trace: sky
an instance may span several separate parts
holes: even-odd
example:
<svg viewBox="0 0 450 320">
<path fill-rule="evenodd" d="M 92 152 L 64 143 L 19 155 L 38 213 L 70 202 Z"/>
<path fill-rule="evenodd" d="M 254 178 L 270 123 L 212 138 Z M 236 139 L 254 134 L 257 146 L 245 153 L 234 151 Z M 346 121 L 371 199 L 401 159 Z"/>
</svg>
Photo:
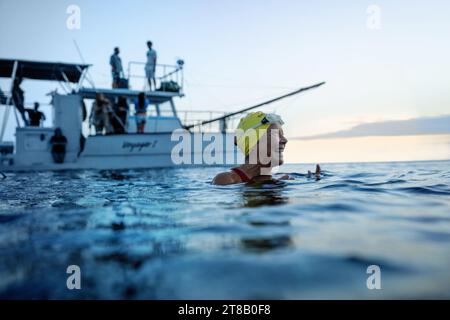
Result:
<svg viewBox="0 0 450 320">
<path fill-rule="evenodd" d="M 152 40 L 160 63 L 174 64 L 179 57 L 185 60 L 185 97 L 176 102 L 179 110 L 199 110 L 232 111 L 317 82 L 327 81 L 323 87 L 261 109 L 280 114 L 285 120 L 284 130 L 290 141 L 286 150 L 288 162 L 330 162 L 356 159 L 367 161 L 450 159 L 450 135 L 448 131 L 432 134 L 412 125 L 406 135 L 395 130 L 397 121 L 432 119 L 442 122 L 450 113 L 450 93 L 449 89 L 450 57 L 450 2 L 443 0 L 417 1 L 373 1 L 355 0 L 349 1 L 250 0 L 208 1 L 204 0 L 164 1 L 80 1 L 44 0 L 38 1 L 0 0 L 0 57 L 49 61 L 82 62 L 74 44 L 74 39 L 81 50 L 84 62 L 94 64 L 90 73 L 97 87 L 110 87 L 109 57 L 114 46 L 119 46 L 125 70 L 129 61 L 145 61 L 146 41 Z M 28 103 L 36 101 L 49 102 L 48 91 L 57 88 L 57 84 L 25 81 L 23 85 Z M 358 137 L 337 137 L 324 139 L 323 135 L 367 125 L 384 124 L 382 136 L 371 131 Z M 80 29 L 69 29 L 67 8 L 71 5 L 80 7 Z M 6 139 L 13 140 L 14 122 L 10 121 L 6 134 Z M 390 145 L 395 152 L 379 152 L 378 145 Z M 0 87 L 6 90 L 10 83 L 0 78 Z M 141 82 L 131 81 L 133 88 L 142 89 Z M 132 72 L 144 72 L 139 67 Z M 2 118 L 4 107 L 0 107 Z"/>
</svg>

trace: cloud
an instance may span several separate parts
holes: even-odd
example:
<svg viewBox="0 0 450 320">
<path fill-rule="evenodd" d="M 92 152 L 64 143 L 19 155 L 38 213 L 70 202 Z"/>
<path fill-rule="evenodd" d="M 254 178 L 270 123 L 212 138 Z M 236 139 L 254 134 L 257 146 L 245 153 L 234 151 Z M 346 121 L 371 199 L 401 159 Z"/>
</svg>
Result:
<svg viewBox="0 0 450 320">
<path fill-rule="evenodd" d="M 317 135 L 300 137 L 295 137 L 292 139 L 311 140 L 316 139 L 339 138 L 361 137 L 372 136 L 394 136 L 419 135 L 450 134 L 450 115 L 444 115 L 446 116 L 416 118 L 405 120 L 397 120 L 378 122 L 368 123 L 357 125 L 347 130 L 338 131 L 334 132 Z"/>
</svg>

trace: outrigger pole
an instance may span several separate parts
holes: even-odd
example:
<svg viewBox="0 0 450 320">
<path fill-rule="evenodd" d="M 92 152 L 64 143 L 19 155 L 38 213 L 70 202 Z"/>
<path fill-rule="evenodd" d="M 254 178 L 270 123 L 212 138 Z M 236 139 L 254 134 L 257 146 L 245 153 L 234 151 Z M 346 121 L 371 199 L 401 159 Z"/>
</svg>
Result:
<svg viewBox="0 0 450 320">
<path fill-rule="evenodd" d="M 307 87 L 301 88 L 289 93 L 272 99 L 258 104 L 253 106 L 248 107 L 232 113 L 227 114 L 223 116 L 209 120 L 206 120 L 199 123 L 186 126 L 183 127 L 186 129 L 190 129 L 197 126 L 201 126 L 210 123 L 218 121 L 224 120 L 227 118 L 234 116 L 238 114 L 243 113 L 256 108 L 264 106 L 294 95 L 296 95 L 302 92 L 322 86 L 326 82 L 321 82 L 314 85 Z"/>
</svg>

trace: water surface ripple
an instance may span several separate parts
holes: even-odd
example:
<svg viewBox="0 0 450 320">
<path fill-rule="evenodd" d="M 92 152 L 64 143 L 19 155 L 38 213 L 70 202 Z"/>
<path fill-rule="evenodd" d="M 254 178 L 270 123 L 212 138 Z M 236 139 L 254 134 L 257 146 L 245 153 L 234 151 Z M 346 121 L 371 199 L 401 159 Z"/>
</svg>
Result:
<svg viewBox="0 0 450 320">
<path fill-rule="evenodd" d="M 312 165 L 285 165 L 279 171 L 296 177 L 294 181 L 254 186 L 239 185 L 220 187 L 210 185 L 212 176 L 227 168 L 183 168 L 110 172 L 87 171 L 65 172 L 8 173 L 6 179 L 0 181 L 0 298 L 37 298 L 60 299 L 83 298 L 134 299 L 236 299 L 259 298 L 291 299 L 304 298 L 450 298 L 450 162 L 437 162 L 324 164 L 325 176 L 320 180 L 310 179 L 304 174 Z M 374 264 L 380 266 L 382 273 L 382 290 L 368 290 L 366 286 L 366 268 Z M 67 265 L 80 265 L 82 272 L 82 290 L 66 289 Z"/>
</svg>

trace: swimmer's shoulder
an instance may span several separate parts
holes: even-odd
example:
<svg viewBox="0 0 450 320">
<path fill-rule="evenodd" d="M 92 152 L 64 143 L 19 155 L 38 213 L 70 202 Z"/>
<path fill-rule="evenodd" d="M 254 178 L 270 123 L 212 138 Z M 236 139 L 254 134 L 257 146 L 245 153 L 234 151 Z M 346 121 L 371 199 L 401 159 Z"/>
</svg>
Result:
<svg viewBox="0 0 450 320">
<path fill-rule="evenodd" d="M 239 176 L 235 173 L 231 171 L 232 172 L 224 172 L 220 173 L 213 178 L 212 184 L 219 185 L 225 185 L 234 184 L 242 182 Z"/>
</svg>

